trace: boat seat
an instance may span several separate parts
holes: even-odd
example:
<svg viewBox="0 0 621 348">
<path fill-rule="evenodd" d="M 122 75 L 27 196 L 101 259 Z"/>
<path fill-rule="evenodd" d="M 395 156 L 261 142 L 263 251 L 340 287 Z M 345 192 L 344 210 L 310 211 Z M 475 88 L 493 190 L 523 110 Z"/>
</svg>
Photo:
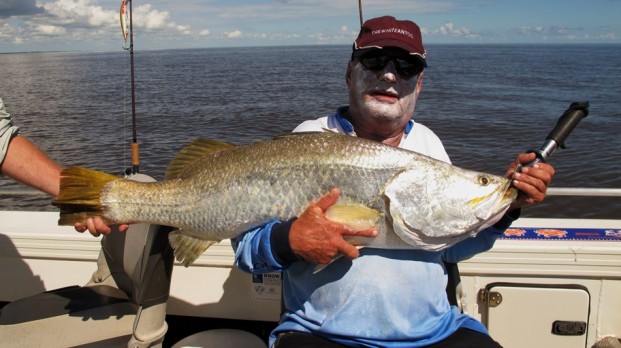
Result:
<svg viewBox="0 0 621 348">
<path fill-rule="evenodd" d="M 167 238 L 172 228 L 155 225 L 137 224 L 130 226 L 126 233 L 120 233 L 115 227 L 109 235 L 103 237 L 96 270 L 88 283 L 83 286 L 73 286 L 49 291 L 9 303 L 0 310 L 0 334 L 2 345 L 13 347 L 33 347 L 37 346 L 56 347 L 161 347 L 167 328 L 165 320 L 174 257 Z M 143 174 L 136 174 L 130 179 L 147 182 L 155 180 Z"/>
<path fill-rule="evenodd" d="M 235 329 L 213 329 L 200 332 L 186 337 L 174 344 L 172 348 L 196 347 L 209 348 L 267 348 L 267 344 L 257 336 L 247 331 Z"/>
</svg>

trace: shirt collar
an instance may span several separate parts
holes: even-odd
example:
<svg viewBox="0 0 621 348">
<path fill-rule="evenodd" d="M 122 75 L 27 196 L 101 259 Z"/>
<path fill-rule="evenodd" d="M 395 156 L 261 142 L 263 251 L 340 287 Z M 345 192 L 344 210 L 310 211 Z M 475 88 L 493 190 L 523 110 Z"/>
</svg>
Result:
<svg viewBox="0 0 621 348">
<path fill-rule="evenodd" d="M 344 116 L 345 112 L 348 110 L 349 106 L 338 107 L 335 115 L 336 119 L 343 130 L 346 134 L 351 135 L 355 135 L 354 128 L 350 121 L 347 120 Z M 410 133 L 414 126 L 414 122 L 411 118 L 405 126 L 404 134 L 407 136 Z"/>
</svg>

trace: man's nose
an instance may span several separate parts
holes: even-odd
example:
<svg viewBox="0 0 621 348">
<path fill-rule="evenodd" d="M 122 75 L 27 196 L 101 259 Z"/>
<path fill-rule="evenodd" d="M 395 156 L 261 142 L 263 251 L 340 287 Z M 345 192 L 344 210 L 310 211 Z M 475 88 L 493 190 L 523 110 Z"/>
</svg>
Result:
<svg viewBox="0 0 621 348">
<path fill-rule="evenodd" d="M 384 68 L 380 70 L 380 79 L 387 82 L 394 82 L 396 81 L 397 71 L 393 61 L 392 60 L 388 62 Z"/>
</svg>

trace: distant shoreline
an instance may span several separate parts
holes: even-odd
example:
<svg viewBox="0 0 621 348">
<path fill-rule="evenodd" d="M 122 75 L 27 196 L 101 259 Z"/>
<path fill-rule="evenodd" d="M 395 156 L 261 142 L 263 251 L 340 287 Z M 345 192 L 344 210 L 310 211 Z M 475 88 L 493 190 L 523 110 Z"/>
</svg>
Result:
<svg viewBox="0 0 621 348">
<path fill-rule="evenodd" d="M 470 43 L 447 43 L 431 42 L 424 44 L 428 49 L 435 46 L 461 46 L 500 47 L 511 47 L 526 46 L 545 47 L 556 46 L 561 47 L 584 46 L 597 46 L 601 47 L 608 46 L 614 47 L 621 46 L 621 43 Z M 181 51 L 199 50 L 244 49 L 281 48 L 320 47 L 344 47 L 348 48 L 352 45 L 336 44 L 310 44 L 306 45 L 271 45 L 249 46 L 225 46 L 203 47 L 169 48 L 144 49 L 136 48 L 136 51 L 148 52 L 165 51 L 172 51 L 176 50 Z M 19 54 L 35 54 L 58 53 L 91 53 L 95 54 L 100 53 L 112 53 L 117 52 L 126 53 L 120 45 L 118 50 L 105 50 L 101 51 L 93 50 L 49 51 L 22 51 L 0 52 L 0 55 Z"/>
</svg>

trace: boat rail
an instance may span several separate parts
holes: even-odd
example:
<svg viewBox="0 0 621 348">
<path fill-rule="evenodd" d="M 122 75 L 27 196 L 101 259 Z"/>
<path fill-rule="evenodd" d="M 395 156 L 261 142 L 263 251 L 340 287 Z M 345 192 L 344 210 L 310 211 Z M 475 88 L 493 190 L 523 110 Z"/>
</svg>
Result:
<svg viewBox="0 0 621 348">
<path fill-rule="evenodd" d="M 47 194 L 43 192 L 37 190 L 31 189 L 3 189 L 5 190 L 0 190 L 0 196 L 46 196 Z"/>
</svg>

